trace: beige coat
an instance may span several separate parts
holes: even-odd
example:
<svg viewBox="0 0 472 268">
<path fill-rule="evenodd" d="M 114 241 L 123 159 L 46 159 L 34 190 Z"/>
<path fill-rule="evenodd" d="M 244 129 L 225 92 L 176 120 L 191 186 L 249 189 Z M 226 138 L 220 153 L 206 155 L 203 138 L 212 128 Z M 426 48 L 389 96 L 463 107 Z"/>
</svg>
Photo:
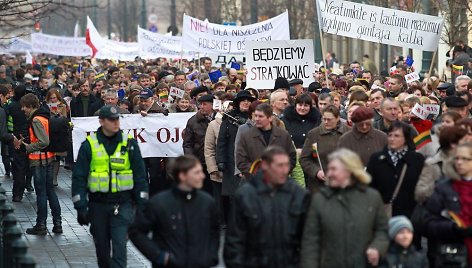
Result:
<svg viewBox="0 0 472 268">
<path fill-rule="evenodd" d="M 437 181 L 442 178 L 446 178 L 455 179 L 460 177 L 455 171 L 454 166 L 454 161 L 451 153 L 447 154 L 441 150 L 432 157 L 426 159 L 425 164 L 422 171 L 419 179 L 415 189 L 415 197 L 416 201 L 421 203 L 424 202 L 432 195 Z"/>
<path fill-rule="evenodd" d="M 220 127 L 222 122 L 222 118 L 218 116 L 214 120 L 209 123 L 206 133 L 205 137 L 204 146 L 204 154 L 207 167 L 207 170 L 210 175 L 210 180 L 222 183 L 222 173 L 218 171 L 216 159 L 216 149 L 218 137 L 220 131 Z M 216 171 L 218 173 L 211 174 Z"/>
</svg>

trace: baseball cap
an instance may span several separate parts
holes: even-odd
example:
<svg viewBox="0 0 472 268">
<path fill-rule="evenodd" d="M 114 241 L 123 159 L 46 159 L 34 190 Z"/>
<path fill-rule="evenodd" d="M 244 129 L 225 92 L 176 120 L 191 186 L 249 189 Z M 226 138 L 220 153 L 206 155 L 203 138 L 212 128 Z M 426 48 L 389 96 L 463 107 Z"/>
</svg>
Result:
<svg viewBox="0 0 472 268">
<path fill-rule="evenodd" d="M 146 88 L 140 91 L 140 98 L 144 99 L 148 99 L 152 97 L 153 97 L 154 94 L 152 90 L 148 88 Z"/>
</svg>

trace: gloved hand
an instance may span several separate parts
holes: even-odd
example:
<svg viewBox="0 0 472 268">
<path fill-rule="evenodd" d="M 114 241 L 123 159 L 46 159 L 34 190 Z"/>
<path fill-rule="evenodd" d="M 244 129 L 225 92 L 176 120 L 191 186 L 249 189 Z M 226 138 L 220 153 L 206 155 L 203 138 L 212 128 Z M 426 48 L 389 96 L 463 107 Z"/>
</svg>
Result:
<svg viewBox="0 0 472 268">
<path fill-rule="evenodd" d="M 471 237 L 472 235 L 472 227 L 469 227 L 463 228 L 456 225 L 453 226 L 454 230 L 459 236 L 464 237 Z"/>
<path fill-rule="evenodd" d="M 88 214 L 87 210 L 81 210 L 79 211 L 78 212 L 77 219 L 78 223 L 82 226 L 84 225 L 88 226 L 89 225 L 89 221 Z"/>
<path fill-rule="evenodd" d="M 225 163 L 219 163 L 218 162 L 217 167 L 219 171 L 224 171 L 225 169 Z"/>
</svg>

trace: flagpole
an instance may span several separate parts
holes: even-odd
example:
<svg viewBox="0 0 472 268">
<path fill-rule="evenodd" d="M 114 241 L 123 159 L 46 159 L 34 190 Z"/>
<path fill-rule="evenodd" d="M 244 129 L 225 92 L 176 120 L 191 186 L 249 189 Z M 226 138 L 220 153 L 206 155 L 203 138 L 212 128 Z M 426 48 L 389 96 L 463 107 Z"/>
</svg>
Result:
<svg viewBox="0 0 472 268">
<path fill-rule="evenodd" d="M 183 68 L 183 49 L 181 49 L 180 56 L 180 70 L 184 69 Z"/>
<path fill-rule="evenodd" d="M 326 52 L 324 44 L 324 40 L 322 28 L 322 23 L 323 23 L 319 8 L 319 4 L 318 0 L 316 2 L 317 15 L 318 19 L 318 27 L 320 35 L 320 42 L 322 53 L 322 59 L 325 69 L 325 76 L 326 86 L 329 87 L 329 85 L 327 81 L 328 79 L 328 70 L 327 63 L 325 59 Z"/>
<path fill-rule="evenodd" d="M 434 52 L 431 62 L 430 69 L 429 68 L 428 78 L 431 78 L 433 68 L 435 61 L 435 57 L 436 59 L 438 49 L 437 48 Z"/>
<path fill-rule="evenodd" d="M 198 64 L 198 71 L 201 72 L 201 68 L 200 65 L 201 67 L 200 58 L 200 54 L 201 53 L 197 52 Z"/>
</svg>

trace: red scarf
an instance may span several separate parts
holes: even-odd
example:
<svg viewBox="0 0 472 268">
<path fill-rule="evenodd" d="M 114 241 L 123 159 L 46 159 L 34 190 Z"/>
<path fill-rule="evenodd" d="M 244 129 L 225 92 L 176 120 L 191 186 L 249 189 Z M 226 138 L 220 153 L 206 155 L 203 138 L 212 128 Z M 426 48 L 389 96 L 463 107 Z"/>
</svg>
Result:
<svg viewBox="0 0 472 268">
<path fill-rule="evenodd" d="M 472 226 L 472 181 L 457 180 L 453 182 L 453 186 L 454 190 L 458 193 L 461 207 L 461 210 L 459 214 L 460 219 L 464 222 L 465 226 L 468 227 Z M 467 238 L 464 240 L 468 250 L 468 255 L 469 263 L 472 263 L 472 238 Z"/>
</svg>

